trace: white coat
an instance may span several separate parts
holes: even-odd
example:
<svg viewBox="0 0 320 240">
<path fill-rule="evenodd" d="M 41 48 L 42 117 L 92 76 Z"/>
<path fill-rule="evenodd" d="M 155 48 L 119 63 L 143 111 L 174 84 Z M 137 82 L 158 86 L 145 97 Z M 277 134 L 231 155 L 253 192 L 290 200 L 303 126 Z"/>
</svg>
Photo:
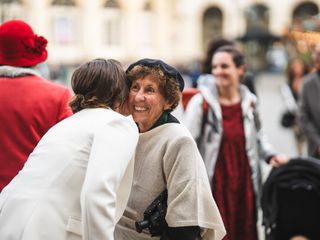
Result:
<svg viewBox="0 0 320 240">
<path fill-rule="evenodd" d="M 201 127 L 203 116 L 203 107 L 202 109 L 203 98 L 205 98 L 209 105 L 208 116 L 208 120 L 205 125 L 203 134 L 199 148 L 205 163 L 210 181 L 213 177 L 216 163 L 222 139 L 223 133 L 222 114 L 220 105 L 218 101 L 218 91 L 217 87 L 214 83 L 209 90 L 207 86 L 202 86 L 198 89 L 202 92 L 194 96 L 189 103 L 185 113 L 185 124 L 195 139 L 199 137 L 201 133 Z M 245 135 L 246 151 L 250 167 L 252 172 L 251 177 L 258 205 L 258 199 L 260 199 L 261 182 L 260 161 L 262 159 L 266 160 L 275 154 L 272 146 L 269 142 L 262 128 L 258 111 L 256 96 L 250 92 L 248 88 L 241 84 L 239 89 L 241 98 L 241 104 L 244 128 Z"/>
<path fill-rule="evenodd" d="M 95 108 L 97 109 L 85 109 L 62 121 L 53 127 L 45 134 L 29 157 L 24 167 L 19 173 L 0 194 L 0 240 L 62 240 L 66 239 L 102 240 L 112 240 L 115 225 L 124 211 L 130 191 L 133 173 L 133 157 L 138 138 L 138 129 L 131 117 L 125 117 L 109 109 Z"/>
</svg>

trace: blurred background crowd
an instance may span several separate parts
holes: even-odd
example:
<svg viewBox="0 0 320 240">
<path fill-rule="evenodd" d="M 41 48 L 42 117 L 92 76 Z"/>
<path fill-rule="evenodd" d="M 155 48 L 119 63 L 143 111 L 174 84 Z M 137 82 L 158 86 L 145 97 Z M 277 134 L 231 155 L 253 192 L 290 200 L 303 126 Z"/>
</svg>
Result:
<svg viewBox="0 0 320 240">
<path fill-rule="evenodd" d="M 264 0 L 260 1 L 246 0 L 200 0 L 196 1 L 184 0 L 93 0 L 89 1 L 79 0 L 0 0 L 0 22 L 15 18 L 19 18 L 26 21 L 32 25 L 36 32 L 42 33 L 48 40 L 49 59 L 39 67 L 48 78 L 67 84 L 70 74 L 76 65 L 93 58 L 103 56 L 117 59 L 123 63 L 127 64 L 142 57 L 150 57 L 163 59 L 176 66 L 190 77 L 194 84 L 200 72 L 200 63 L 204 56 L 209 42 L 222 37 L 239 42 L 247 56 L 247 66 L 254 72 L 259 72 L 264 70 L 277 71 L 284 71 L 290 58 L 298 56 L 304 60 L 307 64 L 311 64 L 310 50 L 314 41 L 318 36 L 310 34 L 300 34 L 306 31 L 315 32 L 320 30 L 319 10 L 320 0 L 284 0 L 280 2 L 276 0 Z"/>
</svg>

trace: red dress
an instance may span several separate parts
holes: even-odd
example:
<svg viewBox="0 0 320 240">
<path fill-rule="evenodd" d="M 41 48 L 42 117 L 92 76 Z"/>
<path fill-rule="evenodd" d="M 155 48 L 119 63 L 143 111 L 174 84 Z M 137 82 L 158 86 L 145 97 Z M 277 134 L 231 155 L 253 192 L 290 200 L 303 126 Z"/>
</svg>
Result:
<svg viewBox="0 0 320 240">
<path fill-rule="evenodd" d="M 220 212 L 228 234 L 224 238 L 224 240 L 234 240 L 238 239 L 255 240 L 257 239 L 256 221 L 256 211 L 253 188 L 251 178 L 251 171 L 247 157 L 245 147 L 245 140 L 241 105 L 240 103 L 230 106 L 222 106 L 223 128 L 224 130 L 222 140 L 213 178 L 212 192 Z"/>
</svg>

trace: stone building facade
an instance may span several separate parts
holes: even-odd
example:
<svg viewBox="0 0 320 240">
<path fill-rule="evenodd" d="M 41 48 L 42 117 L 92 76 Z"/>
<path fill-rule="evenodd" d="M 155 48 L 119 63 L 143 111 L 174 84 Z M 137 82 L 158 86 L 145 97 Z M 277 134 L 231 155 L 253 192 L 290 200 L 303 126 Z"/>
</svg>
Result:
<svg viewBox="0 0 320 240">
<path fill-rule="evenodd" d="M 320 0 L 190 0 L 77 0 L 0 0 L 0 22 L 14 18 L 20 18 L 30 23 L 37 32 L 47 37 L 49 41 L 49 64 L 76 64 L 97 57 L 114 58 L 126 63 L 130 62 L 142 57 L 162 58 L 173 64 L 181 64 L 202 58 L 208 42 L 213 38 L 223 37 L 235 39 L 258 30 L 273 35 L 281 36 L 292 26 L 295 21 L 308 16 L 319 14 Z"/>
</svg>

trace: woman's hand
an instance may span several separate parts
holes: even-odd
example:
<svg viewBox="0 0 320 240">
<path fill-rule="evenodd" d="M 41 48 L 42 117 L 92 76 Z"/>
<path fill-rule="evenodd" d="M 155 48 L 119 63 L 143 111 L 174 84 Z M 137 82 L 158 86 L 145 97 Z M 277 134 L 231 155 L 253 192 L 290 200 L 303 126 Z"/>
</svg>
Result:
<svg viewBox="0 0 320 240">
<path fill-rule="evenodd" d="M 269 164 L 273 167 L 278 167 L 284 164 L 288 163 L 289 159 L 290 158 L 284 155 L 276 155 L 274 156 L 273 156 L 270 160 Z"/>
</svg>

